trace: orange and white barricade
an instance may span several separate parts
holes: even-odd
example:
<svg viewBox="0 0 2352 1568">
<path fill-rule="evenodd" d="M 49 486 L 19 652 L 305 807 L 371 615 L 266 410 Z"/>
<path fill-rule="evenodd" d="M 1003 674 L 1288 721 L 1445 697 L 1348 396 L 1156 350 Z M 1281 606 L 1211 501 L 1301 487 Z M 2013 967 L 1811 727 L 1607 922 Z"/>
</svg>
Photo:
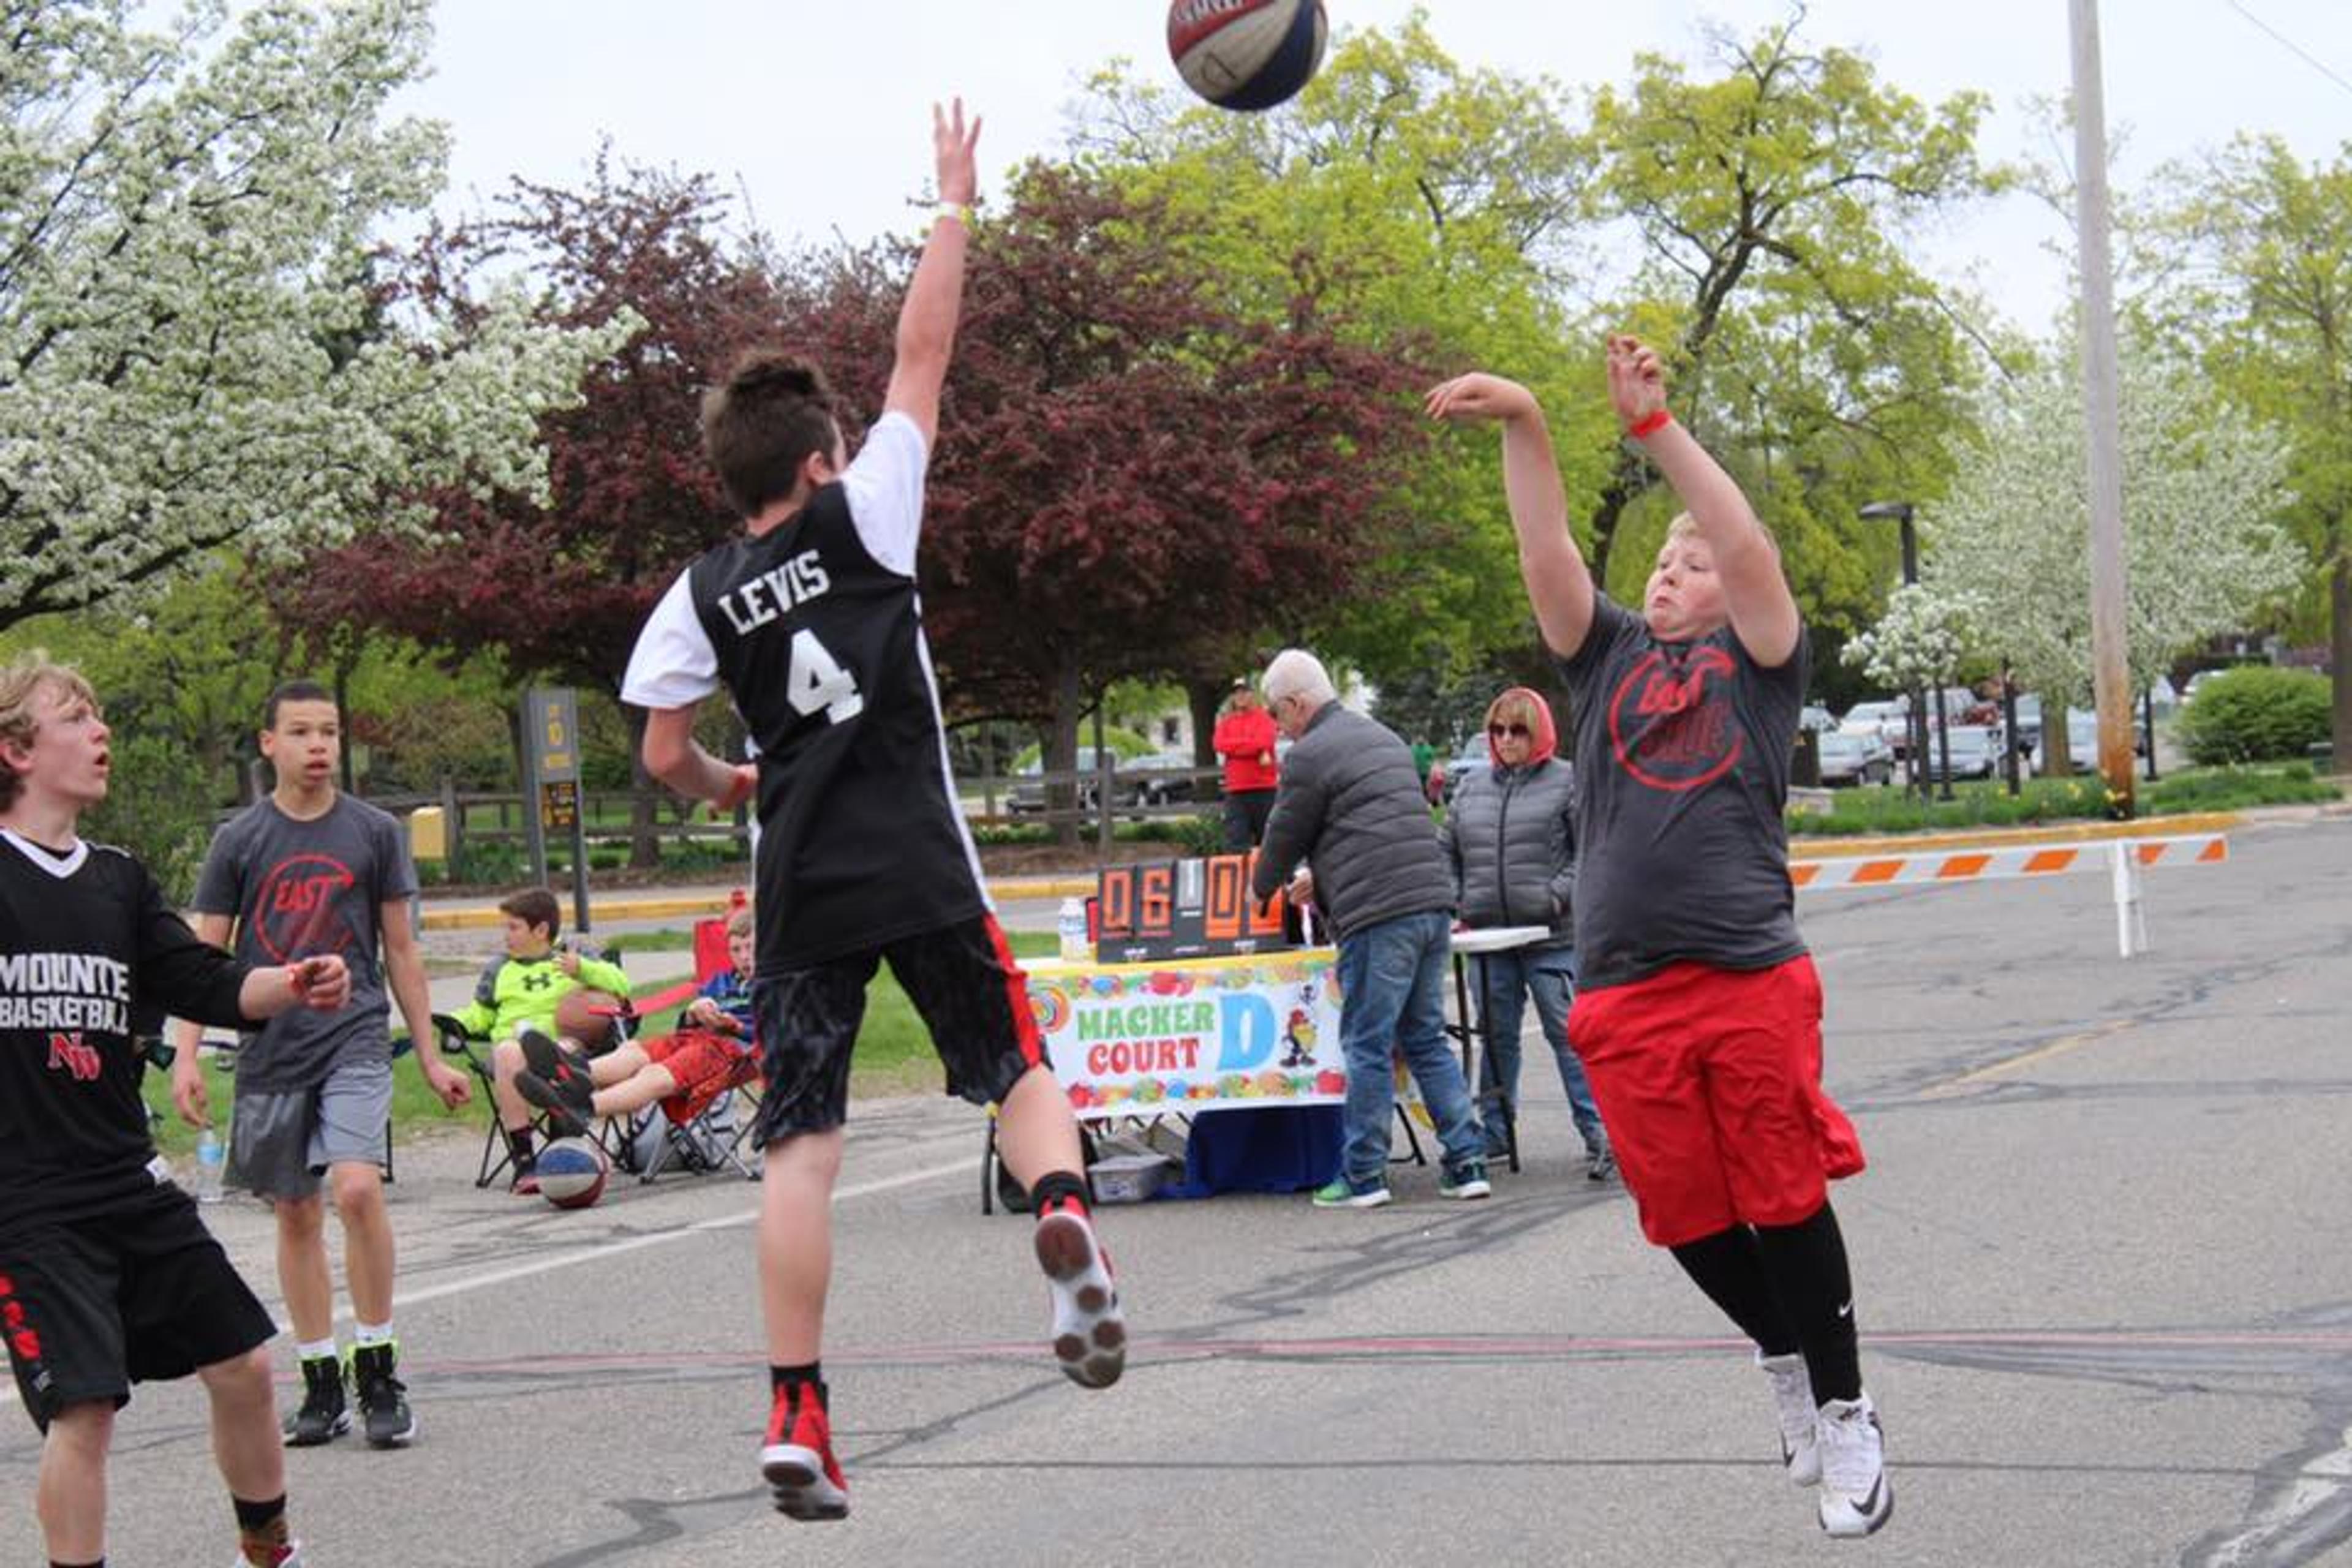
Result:
<svg viewBox="0 0 2352 1568">
<path fill-rule="evenodd" d="M 2228 859 L 2227 836 L 2210 832 L 2169 837 L 2127 837 L 2064 843 L 2026 842 L 1969 847 L 1931 847 L 1850 857 L 1791 860 L 1790 869 L 1793 886 L 1801 890 L 1900 886 L 2049 876 L 2107 867 L 2114 882 L 2121 955 L 2127 957 L 2147 947 L 2139 879 L 2145 867 L 2214 864 Z"/>
</svg>

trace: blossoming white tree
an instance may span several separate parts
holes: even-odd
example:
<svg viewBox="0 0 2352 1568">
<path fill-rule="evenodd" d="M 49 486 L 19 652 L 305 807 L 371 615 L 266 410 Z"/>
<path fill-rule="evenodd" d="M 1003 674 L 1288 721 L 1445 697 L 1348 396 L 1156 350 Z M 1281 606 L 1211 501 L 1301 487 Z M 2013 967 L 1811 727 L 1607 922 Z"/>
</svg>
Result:
<svg viewBox="0 0 2352 1568">
<path fill-rule="evenodd" d="M 40 613 L 80 607 L 202 567 L 216 547 L 280 555 L 349 538 L 362 524 L 417 520 L 389 498 L 449 483 L 537 489 L 543 482 L 535 416 L 574 396 L 583 372 L 618 342 L 622 327 L 565 332 L 528 324 L 519 300 L 461 324 L 415 306 L 392 310 L 371 281 L 368 257 L 385 220 L 421 209 L 443 185 L 446 147 L 438 125 L 385 117 L 386 100 L 424 66 L 430 0 L 268 1 L 229 21 L 223 0 L 197 0 L 160 32 L 142 31 L 124 0 L 20 0 L 0 41 L 0 629 Z"/>
<path fill-rule="evenodd" d="M 1926 550 L 1921 596 L 1943 606 L 1891 612 L 1865 644 L 1874 672 L 1934 662 L 1957 628 L 1974 627 L 1969 651 L 2005 659 L 2021 684 L 2054 703 L 2086 704 L 2092 695 L 2086 470 L 2078 378 L 2071 353 L 2057 353 L 2042 368 L 2002 388 L 1982 419 L 1979 448 L 1963 455 L 1952 495 L 1921 515 Z M 2308 563 L 2280 519 L 2293 497 L 2286 485 L 2288 450 L 2278 433 L 2228 406 L 2193 368 L 2128 340 L 2123 346 L 2121 399 L 2129 676 L 2136 689 L 2145 689 L 2184 650 L 2213 634 L 2241 628 L 2294 589 Z M 2044 736 L 2058 726 L 2045 714 Z"/>
</svg>

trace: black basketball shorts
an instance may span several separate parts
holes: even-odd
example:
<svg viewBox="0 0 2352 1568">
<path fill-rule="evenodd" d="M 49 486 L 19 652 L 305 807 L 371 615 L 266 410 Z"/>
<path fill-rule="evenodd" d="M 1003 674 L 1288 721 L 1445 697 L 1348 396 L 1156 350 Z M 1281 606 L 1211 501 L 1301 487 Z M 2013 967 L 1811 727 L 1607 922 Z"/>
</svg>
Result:
<svg viewBox="0 0 2352 1568">
<path fill-rule="evenodd" d="M 987 914 L 754 983 L 754 1006 L 767 1082 L 756 1133 L 761 1147 L 798 1133 L 830 1130 L 845 1122 L 852 1050 L 865 1014 L 867 984 L 885 961 L 926 1026 L 946 1071 L 946 1090 L 981 1106 L 1001 1100 L 1026 1071 L 1046 1061 L 1024 979 L 993 915 Z"/>
<path fill-rule="evenodd" d="M 0 1229 L 0 1322 L 23 1403 L 41 1431 L 69 1405 L 101 1399 L 127 1405 L 131 1383 L 177 1378 L 253 1350 L 275 1335 L 275 1324 L 201 1220 L 194 1202 L 174 1186 L 160 1185 L 136 1201 L 84 1219 L 61 1222 L 12 1216 Z"/>
</svg>

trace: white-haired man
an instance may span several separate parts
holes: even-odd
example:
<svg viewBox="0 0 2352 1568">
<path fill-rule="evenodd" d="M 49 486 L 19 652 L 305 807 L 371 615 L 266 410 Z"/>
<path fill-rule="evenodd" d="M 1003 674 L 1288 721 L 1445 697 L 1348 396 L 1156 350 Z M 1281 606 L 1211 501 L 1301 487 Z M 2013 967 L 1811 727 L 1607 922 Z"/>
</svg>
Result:
<svg viewBox="0 0 2352 1568">
<path fill-rule="evenodd" d="M 1340 1170 L 1313 1198 L 1319 1207 L 1370 1208 L 1391 1201 L 1386 1175 L 1393 1108 L 1392 1054 L 1401 1049 L 1433 1117 L 1444 1152 L 1439 1191 L 1443 1196 L 1468 1199 L 1488 1196 L 1482 1133 L 1463 1073 L 1445 1039 L 1443 1003 L 1454 904 L 1452 884 L 1408 746 L 1386 727 L 1341 705 L 1323 664 L 1303 649 L 1286 649 L 1269 663 L 1262 685 L 1278 729 L 1291 742 L 1255 875 L 1256 897 L 1265 900 L 1304 862 L 1293 896 L 1315 900 L 1336 936 L 1342 995 L 1341 1046 L 1348 1074 Z"/>
</svg>

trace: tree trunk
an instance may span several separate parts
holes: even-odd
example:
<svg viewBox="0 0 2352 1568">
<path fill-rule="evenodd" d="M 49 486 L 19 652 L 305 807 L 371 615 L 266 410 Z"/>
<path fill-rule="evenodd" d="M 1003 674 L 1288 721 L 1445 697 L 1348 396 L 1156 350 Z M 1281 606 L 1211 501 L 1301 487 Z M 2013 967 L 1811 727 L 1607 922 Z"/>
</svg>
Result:
<svg viewBox="0 0 2352 1568">
<path fill-rule="evenodd" d="M 1193 731 L 1193 758 L 1196 767 L 1218 766 L 1220 761 L 1213 748 L 1213 731 L 1225 696 L 1231 688 L 1228 682 L 1208 678 L 1189 682 L 1186 689 Z"/>
<path fill-rule="evenodd" d="M 1078 730 L 1085 710 L 1085 691 L 1082 673 L 1074 658 L 1066 658 L 1054 673 L 1052 717 L 1042 756 L 1045 773 L 1067 774 L 1075 768 Z M 1055 843 L 1075 848 L 1078 837 L 1079 821 L 1075 807 L 1080 796 L 1076 783 L 1066 781 L 1048 783 L 1044 795 Z"/>
<path fill-rule="evenodd" d="M 2345 521 L 2341 517 L 2326 531 L 2330 549 L 2329 593 L 2330 613 L 2329 642 L 2332 688 L 2331 736 L 2332 754 L 2330 771 L 2336 773 L 2352 773 L 2352 552 L 2347 552 Z"/>
<path fill-rule="evenodd" d="M 646 717 L 645 710 L 627 704 L 621 705 L 630 741 L 631 791 L 629 865 L 632 868 L 649 869 L 660 866 L 660 850 L 656 822 L 661 787 L 644 764 L 643 743 Z"/>
</svg>

